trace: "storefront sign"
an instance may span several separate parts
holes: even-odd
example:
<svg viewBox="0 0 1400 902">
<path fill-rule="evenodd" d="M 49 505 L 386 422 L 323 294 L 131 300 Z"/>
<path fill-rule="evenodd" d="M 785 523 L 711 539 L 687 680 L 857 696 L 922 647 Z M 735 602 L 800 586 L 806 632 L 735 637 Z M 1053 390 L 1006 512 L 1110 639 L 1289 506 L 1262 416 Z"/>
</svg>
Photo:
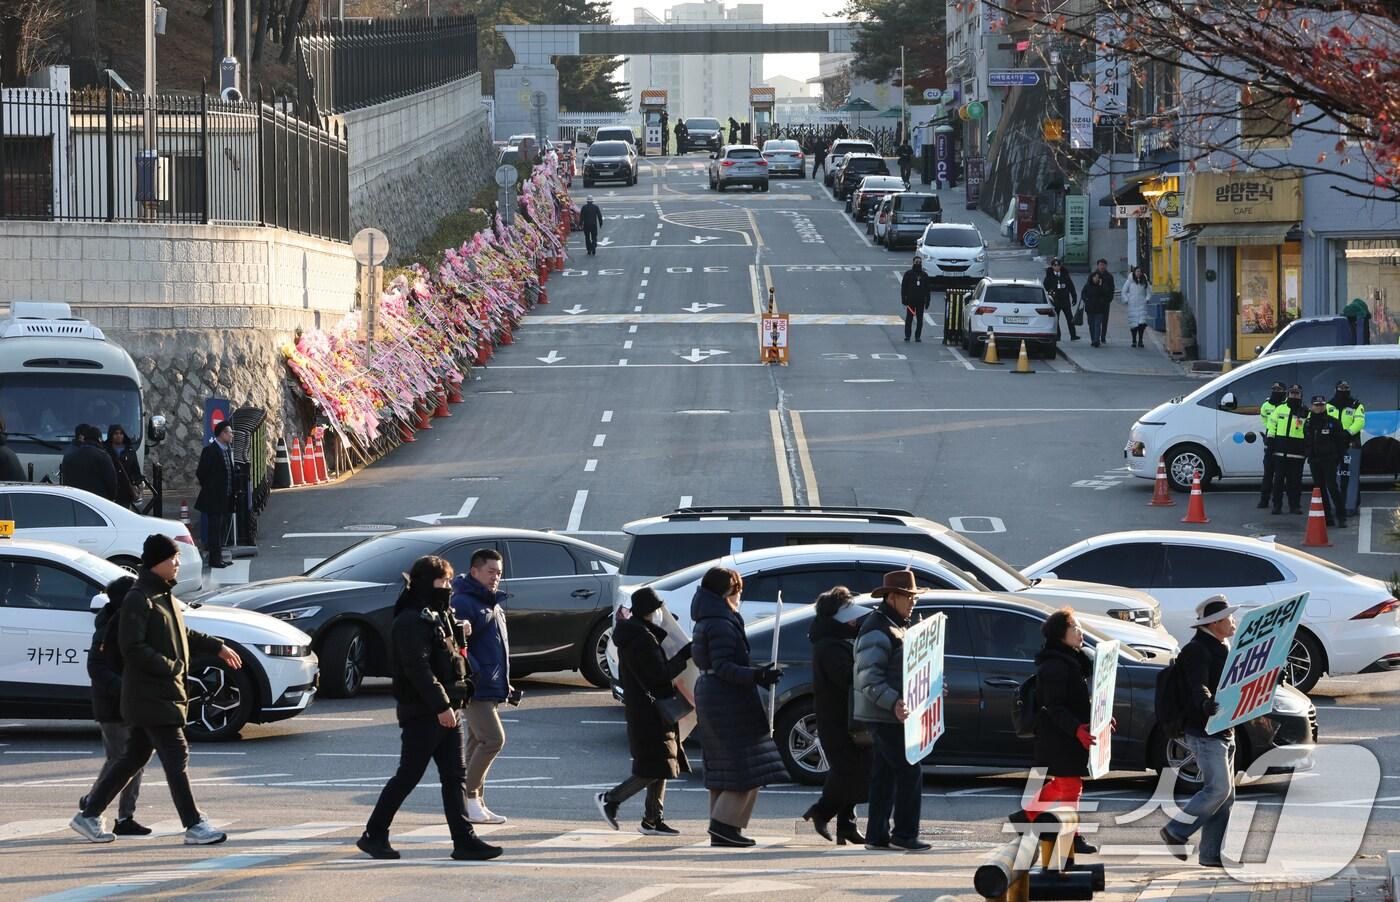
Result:
<svg viewBox="0 0 1400 902">
<path fill-rule="evenodd" d="M 943 702 L 944 680 L 944 656 L 947 614 L 937 613 L 916 624 L 905 632 L 902 683 L 902 697 L 908 712 L 904 725 L 905 752 L 908 763 L 917 764 L 927 756 L 944 730 Z"/>
<path fill-rule="evenodd" d="M 1095 72 L 1095 86 L 1098 112 L 1103 115 L 1114 116 L 1123 116 L 1127 112 L 1129 86 L 1127 65 L 1117 51 L 1108 45 L 1121 46 L 1124 39 L 1124 32 L 1112 15 L 1099 15 L 1096 24 L 1096 35 L 1099 41 Z"/>
<path fill-rule="evenodd" d="M 1190 174 L 1186 180 L 1186 224 L 1191 225 L 1218 223 L 1274 222 L 1297 222 L 1303 217 L 1300 171 L 1291 169 L 1272 172 L 1247 171 L 1223 173 L 1199 172 Z"/>
<path fill-rule="evenodd" d="M 1108 773 L 1111 763 L 1113 706 L 1116 688 L 1116 676 L 1120 646 L 1118 640 L 1099 642 L 1095 649 L 1089 730 L 1096 743 L 1090 748 L 1089 769 L 1090 778 L 1098 779 Z"/>
<path fill-rule="evenodd" d="M 1136 131 L 1136 156 L 1141 161 L 1147 160 L 1157 153 L 1167 151 L 1175 151 L 1178 146 L 1177 131 L 1173 128 L 1141 128 Z"/>
<path fill-rule="evenodd" d="M 1083 195 L 1068 195 L 1065 200 L 1065 263 L 1069 265 L 1087 264 L 1089 253 L 1089 215 L 1088 198 Z"/>
<path fill-rule="evenodd" d="M 985 177 L 985 159 L 980 156 L 967 157 L 964 166 L 965 203 L 968 210 L 976 207 L 980 200 L 980 190 Z"/>
<path fill-rule="evenodd" d="M 1070 147 L 1074 150 L 1088 150 L 1093 148 L 1093 130 L 1095 118 L 1093 85 L 1086 82 L 1070 82 L 1069 89 Z"/>
<path fill-rule="evenodd" d="M 1273 707 L 1274 696 L 1299 623 L 1306 607 L 1308 592 L 1247 611 L 1239 621 L 1214 698 L 1219 704 L 1219 710 L 1206 723 L 1206 733 L 1214 734 L 1234 725 L 1269 713 Z"/>
<path fill-rule="evenodd" d="M 935 137 L 935 176 L 936 184 L 940 186 L 948 183 L 950 163 L 950 146 L 949 135 L 945 132 L 938 132 Z"/>
<path fill-rule="evenodd" d="M 1146 218 L 1150 216 L 1151 208 L 1145 204 L 1138 204 L 1134 205 L 1115 205 L 1113 218 L 1118 219 L 1135 219 Z"/>
</svg>

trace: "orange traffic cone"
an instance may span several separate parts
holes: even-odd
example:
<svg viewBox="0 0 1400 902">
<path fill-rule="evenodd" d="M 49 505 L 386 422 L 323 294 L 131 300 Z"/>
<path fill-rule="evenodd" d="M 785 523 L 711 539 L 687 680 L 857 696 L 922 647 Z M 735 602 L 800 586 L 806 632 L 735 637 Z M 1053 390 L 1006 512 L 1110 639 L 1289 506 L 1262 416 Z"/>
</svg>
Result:
<svg viewBox="0 0 1400 902">
<path fill-rule="evenodd" d="M 416 441 L 413 430 L 410 424 L 406 422 L 400 422 L 399 426 L 400 432 L 400 438 L 403 443 L 411 443 Z"/>
<path fill-rule="evenodd" d="M 1187 514 L 1180 522 L 1199 524 L 1209 523 L 1209 519 L 1206 515 L 1204 507 L 1201 485 L 1201 474 L 1198 469 L 1194 474 Z"/>
<path fill-rule="evenodd" d="M 995 334 L 993 329 L 988 327 L 985 343 L 985 348 L 982 360 L 983 364 L 997 365 L 1001 364 L 998 354 Z"/>
<path fill-rule="evenodd" d="M 537 268 L 538 278 L 541 285 L 543 285 L 548 279 L 549 269 L 547 264 L 541 259 Z"/>
<path fill-rule="evenodd" d="M 537 305 L 546 305 L 549 303 L 547 289 L 541 284 L 537 293 Z"/>
<path fill-rule="evenodd" d="M 290 467 L 293 487 L 305 485 L 305 479 L 303 473 L 303 459 L 300 440 L 294 437 L 291 447 L 290 454 Z"/>
<path fill-rule="evenodd" d="M 1158 465 L 1155 479 L 1153 496 L 1148 506 L 1174 506 L 1175 503 L 1171 496 L 1165 466 L 1164 459 L 1159 457 Z"/>
<path fill-rule="evenodd" d="M 511 328 L 507 327 L 503 331 L 500 338 L 500 343 L 502 346 L 513 344 L 513 334 Z"/>
<path fill-rule="evenodd" d="M 448 417 L 453 416 L 448 407 L 448 394 L 444 383 L 441 380 L 439 384 L 438 403 L 433 415 L 435 418 Z"/>
<path fill-rule="evenodd" d="M 427 414 L 427 405 L 425 401 L 416 402 L 414 408 L 417 418 L 415 428 L 419 430 L 431 429 L 432 427 Z"/>
<path fill-rule="evenodd" d="M 556 252 L 555 267 L 558 271 L 564 269 L 566 264 L 564 251 L 562 247 Z"/>
<path fill-rule="evenodd" d="M 327 483 L 331 481 L 329 474 L 323 443 L 319 433 L 315 438 L 318 482 Z"/>
<path fill-rule="evenodd" d="M 189 527 L 191 522 L 190 518 L 189 507 L 186 502 L 182 502 L 180 506 L 180 522 L 187 527 Z"/>
<path fill-rule="evenodd" d="M 321 483 L 318 472 L 317 458 L 314 435 L 307 437 L 304 448 L 303 467 L 307 485 L 314 485 Z"/>
<path fill-rule="evenodd" d="M 484 366 L 489 356 L 489 342 L 482 337 L 477 347 L 475 359 L 475 365 L 480 366 Z"/>
<path fill-rule="evenodd" d="M 451 379 L 447 382 L 448 388 L 448 397 L 447 399 L 449 403 L 461 403 L 463 400 L 461 392 L 461 378 Z"/>
<path fill-rule="evenodd" d="M 1313 488 L 1305 535 L 1302 545 L 1312 547 L 1327 547 L 1332 545 L 1329 539 L 1326 527 L 1325 512 L 1320 488 Z"/>
</svg>

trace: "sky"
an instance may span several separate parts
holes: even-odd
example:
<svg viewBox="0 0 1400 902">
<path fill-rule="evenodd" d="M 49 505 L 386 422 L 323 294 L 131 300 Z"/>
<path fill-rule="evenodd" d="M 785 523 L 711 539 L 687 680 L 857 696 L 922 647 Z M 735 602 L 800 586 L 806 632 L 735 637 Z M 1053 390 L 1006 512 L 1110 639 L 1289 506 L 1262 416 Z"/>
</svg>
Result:
<svg viewBox="0 0 1400 902">
<path fill-rule="evenodd" d="M 844 0 L 763 0 L 764 22 L 822 22 L 834 16 L 844 5 Z M 793 54 L 781 55 L 765 55 L 764 77 L 780 74 L 804 81 L 818 74 L 818 60 L 816 54 Z M 611 5 L 615 23 L 633 24 L 633 10 L 639 6 L 660 18 L 664 17 L 665 10 L 674 4 L 668 0 L 612 0 Z M 733 5 L 739 0 L 725 0 L 726 5 Z"/>
</svg>

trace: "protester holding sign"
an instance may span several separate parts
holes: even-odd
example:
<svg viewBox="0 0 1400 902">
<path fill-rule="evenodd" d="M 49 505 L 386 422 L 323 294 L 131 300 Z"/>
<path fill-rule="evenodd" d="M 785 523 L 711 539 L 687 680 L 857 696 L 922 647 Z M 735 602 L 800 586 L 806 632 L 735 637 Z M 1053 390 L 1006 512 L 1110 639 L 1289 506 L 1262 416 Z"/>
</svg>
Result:
<svg viewBox="0 0 1400 902">
<path fill-rule="evenodd" d="M 1182 705 L 1183 741 L 1195 758 L 1201 777 L 1201 787 L 1183 807 L 1186 823 L 1169 822 L 1158 834 L 1174 856 L 1183 861 L 1187 860 L 1186 842 L 1198 829 L 1202 834 L 1198 851 L 1200 865 L 1207 867 L 1222 867 L 1221 850 L 1234 798 L 1234 758 L 1233 725 L 1208 734 L 1208 721 L 1222 709 L 1215 692 L 1225 671 L 1229 649 L 1228 640 L 1235 634 L 1236 624 L 1233 615 L 1238 608 L 1230 604 L 1224 595 L 1215 595 L 1196 605 L 1195 636 L 1182 650 L 1173 665 L 1179 685 Z"/>
</svg>

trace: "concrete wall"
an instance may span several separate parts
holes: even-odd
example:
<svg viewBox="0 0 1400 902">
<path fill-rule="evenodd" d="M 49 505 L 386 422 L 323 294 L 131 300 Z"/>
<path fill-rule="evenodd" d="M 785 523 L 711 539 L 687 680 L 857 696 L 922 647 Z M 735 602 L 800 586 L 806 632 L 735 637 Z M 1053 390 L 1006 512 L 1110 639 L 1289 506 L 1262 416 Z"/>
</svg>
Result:
<svg viewBox="0 0 1400 902">
<path fill-rule="evenodd" d="M 490 133 L 487 113 L 481 102 L 481 81 L 479 73 L 424 92 L 343 114 L 339 119 L 348 131 L 351 232 L 370 225 L 382 229 L 391 241 L 391 262 L 410 254 L 433 230 L 442 218 L 465 208 L 475 193 L 490 180 L 497 158 Z"/>
</svg>

